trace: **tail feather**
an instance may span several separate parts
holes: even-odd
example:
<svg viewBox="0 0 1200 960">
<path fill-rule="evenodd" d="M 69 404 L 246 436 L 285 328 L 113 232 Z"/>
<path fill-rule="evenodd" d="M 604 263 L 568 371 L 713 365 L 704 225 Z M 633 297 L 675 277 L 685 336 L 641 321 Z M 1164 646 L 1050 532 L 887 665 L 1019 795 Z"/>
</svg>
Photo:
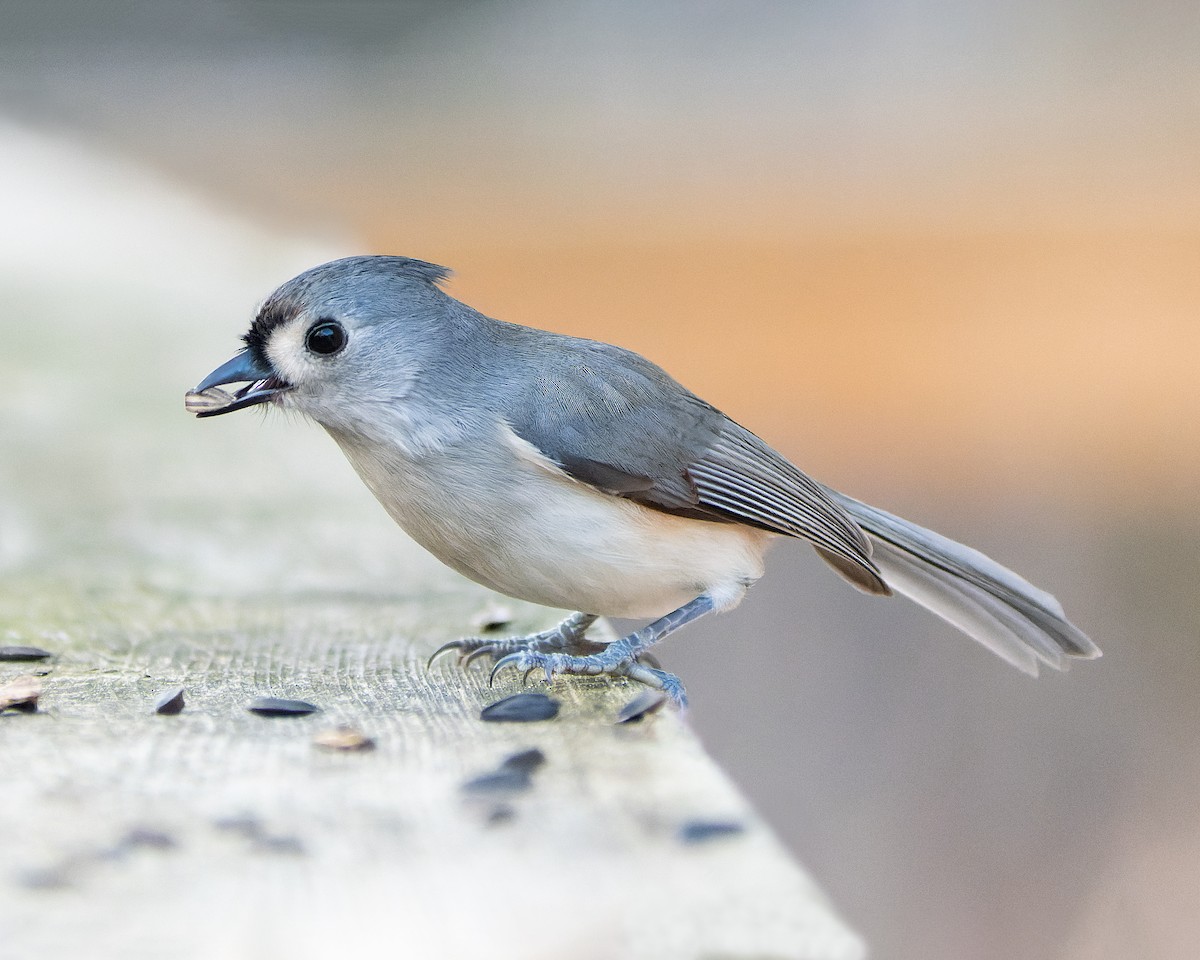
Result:
<svg viewBox="0 0 1200 960">
<path fill-rule="evenodd" d="M 829 494 L 853 517 L 871 539 L 874 559 L 887 585 L 946 620 L 1022 671 L 1036 676 L 1039 661 L 1060 670 L 1067 668 L 1068 658 L 1089 659 L 1100 656 L 1100 649 L 1067 619 L 1059 601 L 980 552 L 889 513 L 830 490 Z"/>
</svg>

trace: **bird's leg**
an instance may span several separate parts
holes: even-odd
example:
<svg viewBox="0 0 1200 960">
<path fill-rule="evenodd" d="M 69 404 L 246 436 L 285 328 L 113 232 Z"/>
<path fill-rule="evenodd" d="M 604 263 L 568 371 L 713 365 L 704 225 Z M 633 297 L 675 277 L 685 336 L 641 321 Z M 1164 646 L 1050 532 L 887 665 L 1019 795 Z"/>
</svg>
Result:
<svg viewBox="0 0 1200 960">
<path fill-rule="evenodd" d="M 713 598 L 706 593 L 632 634 L 610 643 L 599 652 L 583 656 L 562 652 L 547 652 L 540 650 L 520 649 L 499 658 L 493 667 L 489 682 L 501 671 L 509 667 L 524 671 L 526 676 L 534 670 L 543 669 L 548 683 L 558 674 L 626 676 L 662 690 L 681 706 L 686 705 L 686 695 L 679 679 L 671 674 L 645 666 L 637 661 L 648 648 L 665 636 L 714 609 Z"/>
<path fill-rule="evenodd" d="M 520 651 L 549 652 L 559 652 L 577 654 L 590 654 L 604 649 L 604 644 L 588 641 L 585 637 L 586 632 L 597 619 L 596 615 L 578 612 L 572 614 L 555 627 L 532 635 L 501 638 L 469 637 L 448 642 L 437 649 L 429 659 L 427 668 L 443 653 L 455 650 L 463 666 L 482 656 L 491 656 L 494 660 Z"/>
</svg>

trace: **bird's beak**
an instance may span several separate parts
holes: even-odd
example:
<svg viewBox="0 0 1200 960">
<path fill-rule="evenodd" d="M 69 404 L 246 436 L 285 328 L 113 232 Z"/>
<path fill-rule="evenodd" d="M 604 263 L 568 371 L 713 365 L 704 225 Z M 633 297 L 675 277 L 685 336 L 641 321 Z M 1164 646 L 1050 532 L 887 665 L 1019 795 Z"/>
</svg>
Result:
<svg viewBox="0 0 1200 960">
<path fill-rule="evenodd" d="M 249 349 L 245 349 L 230 360 L 216 369 L 200 382 L 185 398 L 185 405 L 188 411 L 201 418 L 223 414 L 267 401 L 290 389 L 291 385 L 278 376 L 272 368 L 255 358 Z M 228 383 L 247 383 L 233 394 L 215 388 Z"/>
</svg>

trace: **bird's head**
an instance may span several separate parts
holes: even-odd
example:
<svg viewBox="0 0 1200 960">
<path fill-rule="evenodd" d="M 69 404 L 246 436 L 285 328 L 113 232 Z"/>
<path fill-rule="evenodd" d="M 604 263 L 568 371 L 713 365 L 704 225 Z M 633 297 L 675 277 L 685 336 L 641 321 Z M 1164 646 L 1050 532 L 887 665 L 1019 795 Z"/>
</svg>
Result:
<svg viewBox="0 0 1200 960">
<path fill-rule="evenodd" d="M 285 283 L 267 298 L 243 339 L 245 348 L 202 380 L 186 397 L 187 409 L 200 417 L 216 416 L 267 402 L 299 411 L 327 427 L 352 431 L 372 405 L 402 402 L 438 341 L 438 325 L 448 299 L 436 286 L 449 273 L 444 268 L 407 258 L 373 256 L 349 258 L 318 266 Z M 231 384 L 244 384 L 232 393 L 218 388 Z"/>
</svg>

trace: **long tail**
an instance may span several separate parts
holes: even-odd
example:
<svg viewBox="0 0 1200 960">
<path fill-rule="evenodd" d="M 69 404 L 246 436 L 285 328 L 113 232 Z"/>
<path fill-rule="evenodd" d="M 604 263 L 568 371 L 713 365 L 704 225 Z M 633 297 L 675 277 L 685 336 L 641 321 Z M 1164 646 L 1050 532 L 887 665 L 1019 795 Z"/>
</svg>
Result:
<svg viewBox="0 0 1200 960">
<path fill-rule="evenodd" d="M 1061 670 L 1067 667 L 1067 658 L 1089 659 L 1101 656 L 1101 651 L 1085 634 L 1068 621 L 1059 601 L 978 551 L 883 511 L 826 488 L 826 492 L 853 517 L 869 536 L 873 550 L 872 557 L 889 586 L 951 623 L 1017 668 L 1036 677 L 1039 661 Z"/>
</svg>

